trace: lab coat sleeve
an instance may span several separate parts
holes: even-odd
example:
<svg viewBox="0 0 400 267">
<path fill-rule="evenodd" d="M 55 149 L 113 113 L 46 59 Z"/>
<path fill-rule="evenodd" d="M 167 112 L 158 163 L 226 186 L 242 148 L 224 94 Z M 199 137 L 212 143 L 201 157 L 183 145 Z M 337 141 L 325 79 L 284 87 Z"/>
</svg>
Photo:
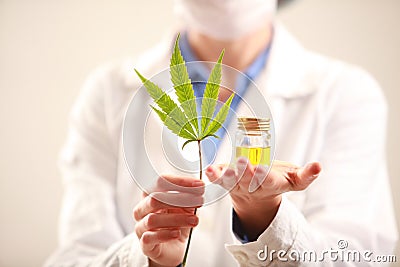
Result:
<svg viewBox="0 0 400 267">
<path fill-rule="evenodd" d="M 319 123 L 326 123 L 324 139 L 319 157 L 315 159 L 321 162 L 323 171 L 318 179 L 307 189 L 304 206 L 300 209 L 284 196 L 276 216 L 268 228 L 253 242 L 242 244 L 237 240 L 234 244 L 226 245 L 227 250 L 233 255 L 241 266 L 374 266 L 377 255 L 392 255 L 397 238 L 397 234 L 385 161 L 386 103 L 378 85 L 368 74 L 361 70 L 354 69 L 341 74 L 324 96 L 318 96 L 321 107 L 319 117 Z M 292 260 L 298 255 L 306 255 L 306 260 L 315 252 L 317 259 L 298 261 Z M 361 255 L 360 261 L 352 259 L 346 251 L 359 251 Z M 372 252 L 371 256 L 367 251 Z"/>
<path fill-rule="evenodd" d="M 61 153 L 60 162 L 60 167 L 63 177 L 64 194 L 61 211 L 59 230 L 59 249 L 46 261 L 45 266 L 147 266 L 147 259 L 141 252 L 139 242 L 134 233 L 128 235 L 124 234 L 116 215 L 115 194 L 115 186 L 117 158 L 117 149 L 111 138 L 107 126 L 104 105 L 104 86 L 107 82 L 107 68 L 101 68 L 93 73 L 86 82 L 82 92 L 74 106 L 70 118 L 70 129 L 67 142 Z"/>
</svg>

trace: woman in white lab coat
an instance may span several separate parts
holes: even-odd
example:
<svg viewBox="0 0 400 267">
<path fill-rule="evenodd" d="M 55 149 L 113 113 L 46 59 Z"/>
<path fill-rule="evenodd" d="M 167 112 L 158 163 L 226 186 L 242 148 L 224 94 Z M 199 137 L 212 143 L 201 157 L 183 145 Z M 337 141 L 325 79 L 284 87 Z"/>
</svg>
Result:
<svg viewBox="0 0 400 267">
<path fill-rule="evenodd" d="M 232 195 L 199 210 L 188 260 L 188 266 L 297 266 L 301 265 L 310 266 L 309 262 L 284 261 L 283 255 L 269 254 L 270 250 L 302 253 L 315 250 L 319 258 L 328 250 L 343 251 L 347 249 L 374 252 L 370 256 L 392 254 L 397 237 L 385 160 L 386 104 L 379 86 L 365 71 L 353 66 L 318 55 L 305 49 L 278 23 L 271 23 L 275 1 L 239 1 L 229 8 L 229 1 L 216 1 L 212 10 L 208 0 L 176 2 L 178 12 L 186 23 L 189 43 L 200 60 L 215 59 L 222 44 L 227 48 L 224 63 L 243 71 L 264 47 L 270 45 L 270 53 L 267 62 L 255 82 L 269 103 L 275 124 L 276 146 L 275 158 L 305 168 L 291 169 L 291 164 L 277 162 L 262 186 L 252 193 L 234 189 Z M 97 70 L 87 79 L 82 92 L 72 111 L 69 137 L 62 154 L 60 164 L 63 173 L 65 190 L 60 220 L 60 247 L 47 262 L 47 266 L 154 266 L 158 264 L 175 264 L 185 244 L 188 225 L 176 224 L 182 241 L 177 253 L 167 253 L 171 230 L 165 231 L 164 238 L 154 235 L 143 240 L 146 232 L 153 233 L 161 229 L 152 229 L 146 222 L 146 216 L 159 210 L 148 210 L 149 196 L 143 199 L 142 191 L 132 180 L 125 165 L 122 149 L 122 127 L 124 115 L 135 89 L 141 86 L 132 68 L 140 69 L 147 78 L 168 67 L 174 36 L 147 52 L 140 60 L 107 65 Z M 240 213 L 247 203 L 242 199 L 250 199 L 250 203 L 265 201 L 263 206 L 268 212 L 255 214 L 262 220 L 253 220 L 255 225 L 247 224 L 246 232 L 255 227 L 265 227 L 246 241 L 232 230 L 232 206 L 246 229 L 246 215 Z M 310 264 L 325 266 L 374 265 L 363 257 L 359 263 L 350 260 L 336 261 L 325 254 L 325 261 Z M 291 188 L 281 180 L 291 172 L 292 179 L 299 179 Z M 218 168 L 209 168 L 207 174 L 212 180 L 219 176 Z M 219 155 L 231 149 L 224 141 L 218 151 Z M 143 115 L 139 110 L 146 110 L 148 104 L 144 101 L 142 106 L 137 106 L 138 118 Z M 280 196 L 274 204 L 264 197 L 273 194 Z M 145 175 L 149 170 L 141 169 L 139 175 Z M 275 190 L 271 183 L 283 185 Z M 213 20 L 217 14 L 222 17 L 219 21 Z M 206 50 L 198 43 L 207 43 Z M 305 165 L 316 160 L 319 164 Z M 143 155 L 137 155 L 138 163 Z"/>
</svg>

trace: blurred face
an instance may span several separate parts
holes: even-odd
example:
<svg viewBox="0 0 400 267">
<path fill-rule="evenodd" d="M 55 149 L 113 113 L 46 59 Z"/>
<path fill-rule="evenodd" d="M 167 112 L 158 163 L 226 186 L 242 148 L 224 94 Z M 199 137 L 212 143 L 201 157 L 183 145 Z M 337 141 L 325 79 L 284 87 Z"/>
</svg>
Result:
<svg viewBox="0 0 400 267">
<path fill-rule="evenodd" d="M 175 13 L 182 21 L 188 30 L 193 29 L 213 38 L 221 40 L 231 40 L 238 39 L 258 29 L 268 23 L 272 23 L 273 18 L 276 10 L 276 0 L 175 0 Z"/>
</svg>

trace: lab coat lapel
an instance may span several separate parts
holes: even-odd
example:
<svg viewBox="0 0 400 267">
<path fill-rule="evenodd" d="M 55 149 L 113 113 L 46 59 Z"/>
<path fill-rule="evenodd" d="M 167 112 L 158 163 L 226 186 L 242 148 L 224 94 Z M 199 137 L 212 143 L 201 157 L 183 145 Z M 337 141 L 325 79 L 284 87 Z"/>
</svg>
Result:
<svg viewBox="0 0 400 267">
<path fill-rule="evenodd" d="M 265 69 L 263 73 L 257 81 L 260 85 L 261 89 L 265 92 L 267 97 L 281 97 L 286 99 L 304 96 L 311 93 L 316 90 L 311 81 L 315 81 L 310 76 L 312 75 L 310 57 L 308 57 L 307 52 L 302 46 L 281 24 L 277 23 L 275 26 L 274 38 L 272 43 L 270 55 Z"/>
</svg>

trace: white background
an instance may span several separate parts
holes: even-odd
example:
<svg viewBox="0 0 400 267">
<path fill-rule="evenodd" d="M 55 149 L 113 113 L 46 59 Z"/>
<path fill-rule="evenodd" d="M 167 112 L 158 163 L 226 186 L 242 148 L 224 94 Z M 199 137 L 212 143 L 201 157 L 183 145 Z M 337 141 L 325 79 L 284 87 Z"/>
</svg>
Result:
<svg viewBox="0 0 400 267">
<path fill-rule="evenodd" d="M 0 0 L 0 206 L 0 266 L 40 266 L 56 245 L 56 225 L 62 190 L 61 179 L 56 165 L 58 153 L 66 136 L 68 112 L 86 75 L 100 63 L 138 54 L 161 39 L 174 23 L 171 0 L 120 0 L 116 1 L 86 0 Z M 399 156 L 400 142 L 400 102 L 400 0 L 298 0 L 279 12 L 279 16 L 293 33 L 309 48 L 362 66 L 375 76 L 383 88 L 389 104 L 390 116 L 388 132 L 388 159 L 398 219 L 400 212 L 399 178 L 400 172 Z"/>
</svg>

